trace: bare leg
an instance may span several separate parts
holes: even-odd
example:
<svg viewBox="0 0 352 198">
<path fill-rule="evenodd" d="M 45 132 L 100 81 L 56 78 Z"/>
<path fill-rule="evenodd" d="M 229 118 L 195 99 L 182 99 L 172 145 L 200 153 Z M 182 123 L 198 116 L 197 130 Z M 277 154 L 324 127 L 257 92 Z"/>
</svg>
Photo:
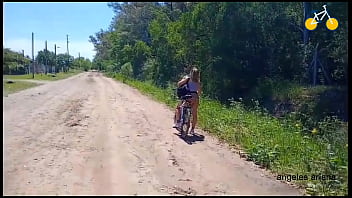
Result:
<svg viewBox="0 0 352 198">
<path fill-rule="evenodd" d="M 199 102 L 197 97 L 195 97 L 194 100 L 192 107 L 192 119 L 193 117 L 192 122 L 192 126 L 191 130 L 195 130 L 194 129 L 197 123 L 197 118 L 198 114 L 197 116 L 198 110 L 198 104 L 199 106 L 198 102 Z"/>
<path fill-rule="evenodd" d="M 181 103 L 182 102 L 178 103 L 177 108 L 176 106 L 175 112 L 174 123 L 176 124 L 180 119 L 180 109 Z"/>
<path fill-rule="evenodd" d="M 181 109 L 182 101 L 181 101 L 178 106 L 177 111 L 176 118 L 177 122 L 180 121 L 181 111 Z"/>
<path fill-rule="evenodd" d="M 180 114 L 179 107 L 177 107 L 175 113 L 176 116 L 175 117 L 174 123 L 178 122 L 180 119 Z"/>
</svg>

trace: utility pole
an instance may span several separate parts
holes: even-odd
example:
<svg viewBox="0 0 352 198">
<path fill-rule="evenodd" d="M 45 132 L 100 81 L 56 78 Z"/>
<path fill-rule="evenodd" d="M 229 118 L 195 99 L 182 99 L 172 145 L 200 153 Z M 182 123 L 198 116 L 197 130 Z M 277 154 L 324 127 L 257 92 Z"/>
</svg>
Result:
<svg viewBox="0 0 352 198">
<path fill-rule="evenodd" d="M 307 44 L 309 43 L 309 31 L 305 26 L 305 20 L 310 17 L 311 11 L 311 2 L 303 2 L 303 15 L 304 13 L 303 19 L 303 23 L 302 27 L 303 33 L 304 52 L 303 60 L 303 64 L 306 64 L 307 60 L 308 48 Z M 308 65 L 308 74 L 309 72 L 309 66 L 311 65 Z"/>
<path fill-rule="evenodd" d="M 67 66 L 66 70 L 68 70 L 69 62 L 69 51 L 68 42 L 69 44 L 68 38 L 68 34 L 67 36 Z"/>
<path fill-rule="evenodd" d="M 56 73 L 57 59 L 56 53 L 56 49 L 61 47 L 57 46 L 56 45 L 55 43 L 55 75 Z M 63 70 L 63 65 L 62 67 L 62 72 Z M 58 67 L 59 71 L 60 73 L 60 70 Z"/>
<path fill-rule="evenodd" d="M 34 34 L 32 31 L 32 77 L 34 80 Z"/>
<path fill-rule="evenodd" d="M 81 65 L 80 56 L 80 51 L 79 53 L 79 69 L 81 69 Z"/>
<path fill-rule="evenodd" d="M 19 61 L 19 56 L 16 52 L 17 56 L 16 54 L 17 59 L 16 66 L 15 74 L 17 74 Z"/>
<path fill-rule="evenodd" d="M 47 55 L 47 39 L 45 42 L 45 74 L 47 74 L 48 66 L 47 61 L 48 63 L 47 58 L 48 60 Z"/>
<path fill-rule="evenodd" d="M 24 50 L 22 50 L 22 56 L 21 65 L 22 63 L 24 70 L 25 68 L 25 72 L 26 74 L 25 63 L 24 54 Z"/>
<path fill-rule="evenodd" d="M 55 58 L 54 62 L 55 60 L 54 65 L 54 74 L 56 74 L 56 66 L 57 62 L 56 55 L 56 43 L 54 47 L 55 49 Z"/>
<path fill-rule="evenodd" d="M 304 10 L 303 14 L 304 12 L 303 25 L 303 43 L 306 45 L 308 43 L 309 39 L 309 29 L 308 31 L 305 27 L 305 20 L 310 17 L 311 11 L 311 3 L 309 2 L 303 2 L 303 12 Z"/>
</svg>

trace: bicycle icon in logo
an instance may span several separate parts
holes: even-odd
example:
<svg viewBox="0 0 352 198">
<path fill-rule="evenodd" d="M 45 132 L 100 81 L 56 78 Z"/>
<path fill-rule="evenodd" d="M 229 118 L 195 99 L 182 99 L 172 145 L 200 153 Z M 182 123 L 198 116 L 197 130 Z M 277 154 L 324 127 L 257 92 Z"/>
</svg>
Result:
<svg viewBox="0 0 352 198">
<path fill-rule="evenodd" d="M 320 23 L 326 15 L 327 15 L 329 19 L 326 22 L 326 27 L 330 30 L 332 31 L 337 29 L 338 25 L 338 23 L 337 19 L 333 18 L 331 18 L 326 9 L 326 5 L 323 5 L 324 10 L 317 14 L 318 13 L 314 12 L 314 18 L 307 18 L 305 22 L 305 26 L 307 29 L 312 31 L 312 30 L 316 29 L 318 23 Z M 320 20 L 318 16 L 323 14 L 323 15 Z"/>
</svg>

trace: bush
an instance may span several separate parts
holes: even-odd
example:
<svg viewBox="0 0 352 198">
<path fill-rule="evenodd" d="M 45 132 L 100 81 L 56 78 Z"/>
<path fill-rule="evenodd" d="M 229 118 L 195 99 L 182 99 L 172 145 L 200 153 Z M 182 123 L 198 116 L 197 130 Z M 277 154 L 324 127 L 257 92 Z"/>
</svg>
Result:
<svg viewBox="0 0 352 198">
<path fill-rule="evenodd" d="M 130 77 L 130 79 L 133 75 L 133 68 L 131 63 L 129 62 L 125 63 L 124 65 L 122 65 L 121 69 L 121 73 L 123 76 Z"/>
<path fill-rule="evenodd" d="M 153 80 L 154 72 L 153 74 L 153 69 L 156 68 L 157 64 L 156 60 L 151 58 L 147 60 L 144 64 L 142 68 L 142 79 L 144 80 L 151 81 Z"/>
</svg>

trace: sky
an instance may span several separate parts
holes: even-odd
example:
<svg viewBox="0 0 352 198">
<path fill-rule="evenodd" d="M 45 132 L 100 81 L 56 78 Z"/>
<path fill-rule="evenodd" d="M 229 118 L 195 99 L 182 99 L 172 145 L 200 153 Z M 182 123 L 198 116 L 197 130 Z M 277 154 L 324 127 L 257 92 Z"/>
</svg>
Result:
<svg viewBox="0 0 352 198">
<path fill-rule="evenodd" d="M 45 41 L 47 41 L 47 46 L 48 50 L 54 52 L 55 43 L 57 47 L 57 54 L 67 53 L 67 34 L 69 42 L 69 54 L 75 57 L 81 56 L 93 60 L 95 53 L 93 44 L 89 42 L 89 35 L 95 36 L 95 33 L 100 31 L 100 29 L 107 30 L 111 24 L 114 14 L 113 9 L 108 7 L 106 2 L 82 2 L 50 3 L 39 2 L 33 3 L 5 2 L 3 5 L 3 42 L 5 47 L 17 52 L 24 50 L 24 54 L 32 57 L 32 31 L 34 34 L 34 56 L 36 56 L 37 52 L 45 48 Z"/>
</svg>

